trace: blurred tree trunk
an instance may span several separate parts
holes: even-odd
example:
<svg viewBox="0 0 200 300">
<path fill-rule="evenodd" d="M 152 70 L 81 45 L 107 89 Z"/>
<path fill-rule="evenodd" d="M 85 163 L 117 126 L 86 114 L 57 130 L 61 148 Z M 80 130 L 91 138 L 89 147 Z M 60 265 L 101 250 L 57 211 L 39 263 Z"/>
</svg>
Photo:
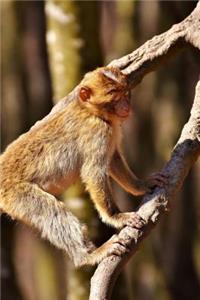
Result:
<svg viewBox="0 0 200 300">
<path fill-rule="evenodd" d="M 7 144 L 17 137 L 22 131 L 24 131 L 27 125 L 27 121 L 24 107 L 25 99 L 23 93 L 22 84 L 20 76 L 20 52 L 18 47 L 17 28 L 17 24 L 15 12 L 12 3 L 8 2 L 1 3 L 2 12 L 1 16 L 2 40 L 1 48 L 2 58 L 1 62 L 2 72 L 2 91 L 1 89 L 2 97 L 2 119 L 1 136 L 2 150 L 4 150 Z M 1 217 L 1 299 L 14 300 L 22 299 L 22 296 L 18 286 L 13 261 L 13 242 L 15 234 L 15 222 L 10 220 L 10 219 L 2 213 Z M 8 26 L 5 26 L 6 22 Z"/>
<path fill-rule="evenodd" d="M 47 37 L 49 48 L 54 91 L 54 97 L 55 101 L 66 95 L 80 80 L 85 72 L 87 72 L 103 64 L 101 48 L 100 42 L 98 38 L 99 34 L 99 11 L 101 3 L 96 1 L 67 1 L 63 2 L 49 0 L 46 5 L 46 10 L 48 18 L 48 30 Z M 99 236 L 96 231 L 100 228 L 96 221 L 97 216 L 88 197 L 84 192 L 80 182 L 64 193 L 63 198 L 68 208 L 89 226 L 92 238 Z M 71 262 L 67 259 L 67 297 L 71 300 L 81 300 L 88 299 L 89 293 L 89 285 L 91 274 L 91 268 L 75 269 Z"/>
<path fill-rule="evenodd" d="M 2 65 L 2 108 L 3 112 L 2 141 L 3 148 L 20 134 L 27 130 L 36 120 L 40 119 L 49 112 L 52 105 L 52 94 L 46 44 L 46 29 L 44 7 L 44 1 L 37 2 L 33 1 L 25 2 L 17 2 L 3 2 L 3 26 L 2 36 L 3 40 L 2 53 L 3 58 Z M 66 299 L 62 296 L 63 290 L 60 285 L 62 282 L 62 256 L 60 252 L 55 250 L 46 243 L 37 238 L 28 227 L 20 225 L 17 226 L 2 215 L 2 258 L 3 272 L 2 296 L 13 300 L 22 298 L 29 300 L 34 299 L 41 300 L 48 299 L 52 296 L 55 299 Z M 50 285 L 48 289 L 49 293 L 44 294 L 44 287 L 45 283 Z M 18 295 L 16 288 L 16 284 L 19 284 L 22 295 Z M 42 279 L 43 274 L 47 282 Z"/>
<path fill-rule="evenodd" d="M 44 117 L 50 110 L 52 106 L 52 95 L 51 84 L 47 54 L 46 37 L 46 24 L 44 8 L 44 1 L 27 1 L 29 2 L 23 1 L 21 2 L 15 1 L 15 8 L 17 16 L 19 31 L 21 58 L 22 67 L 23 85 L 26 97 L 29 126 L 34 124 L 38 120 Z"/>
<path fill-rule="evenodd" d="M 17 283 L 15 271 L 14 272 L 14 267 L 12 258 L 13 248 L 14 226 L 14 222 L 8 220 L 5 215 L 1 215 L 1 225 L 0 223 L 1 229 L 1 299 L 4 300 L 21 300 L 22 296 L 19 287 Z"/>
</svg>

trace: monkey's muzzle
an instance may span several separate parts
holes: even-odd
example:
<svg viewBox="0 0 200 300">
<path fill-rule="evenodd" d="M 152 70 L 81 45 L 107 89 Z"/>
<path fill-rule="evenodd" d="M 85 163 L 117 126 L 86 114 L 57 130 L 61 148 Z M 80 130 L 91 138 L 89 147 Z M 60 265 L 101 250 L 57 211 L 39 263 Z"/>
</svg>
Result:
<svg viewBox="0 0 200 300">
<path fill-rule="evenodd" d="M 119 116 L 121 118 L 127 118 L 129 115 L 131 111 L 130 99 L 128 98 L 124 98 L 122 99 L 116 103 L 116 112 L 117 116 Z"/>
</svg>

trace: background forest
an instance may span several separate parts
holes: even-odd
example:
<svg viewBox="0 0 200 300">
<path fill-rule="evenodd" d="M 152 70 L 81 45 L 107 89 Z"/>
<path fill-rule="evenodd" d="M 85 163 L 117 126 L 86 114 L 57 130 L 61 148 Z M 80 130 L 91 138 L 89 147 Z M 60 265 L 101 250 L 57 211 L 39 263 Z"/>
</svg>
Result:
<svg viewBox="0 0 200 300">
<path fill-rule="evenodd" d="M 2 87 L 1 91 L 2 105 L 2 152 L 7 145 L 48 113 L 53 105 L 75 87 L 85 72 L 108 63 L 114 58 L 118 58 L 134 50 L 150 38 L 168 29 L 171 25 L 180 21 L 190 13 L 196 5 L 194 1 L 62 1 L 47 0 L 43 1 L 1 1 L 1 55 Z M 187 178 L 181 191 L 173 202 L 171 211 L 159 224 L 143 243 L 138 252 L 128 264 L 116 284 L 112 299 L 145 300 L 177 300 L 200 299 L 200 241 L 199 237 L 200 215 L 200 164 L 197 163 Z M 153 171 L 161 169 L 175 144 L 183 125 L 188 118 L 194 95 L 195 85 L 199 77 L 200 61 L 199 51 L 193 49 L 182 53 L 157 71 L 145 77 L 142 83 L 134 89 L 132 96 L 133 114 L 124 127 L 124 150 L 129 164 L 139 177 L 144 178 Z M 13 221 L 2 213 L 1 218 L 1 300 L 83 300 L 88 299 L 90 279 L 94 269 L 89 267 L 76 270 L 64 253 L 40 238 L 38 234 L 26 226 Z M 114 232 L 101 223 L 81 183 L 77 183 L 61 197 L 67 206 L 80 218 L 89 225 L 91 238 L 99 245 Z M 113 184 L 115 197 L 122 210 L 133 210 L 140 203 L 140 199 L 132 197 Z"/>
</svg>

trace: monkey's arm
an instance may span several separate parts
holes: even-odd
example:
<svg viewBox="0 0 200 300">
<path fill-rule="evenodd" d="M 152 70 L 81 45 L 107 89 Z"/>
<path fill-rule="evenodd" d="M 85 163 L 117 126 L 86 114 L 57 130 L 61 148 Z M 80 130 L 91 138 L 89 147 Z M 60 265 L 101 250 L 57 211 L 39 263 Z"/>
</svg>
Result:
<svg viewBox="0 0 200 300">
<path fill-rule="evenodd" d="M 109 173 L 112 178 L 123 188 L 128 192 L 134 195 L 142 195 L 146 193 L 149 190 L 146 184 L 141 180 L 137 178 L 135 174 L 131 171 L 123 156 L 121 156 L 118 150 L 116 150 L 112 158 L 110 165 Z"/>
<path fill-rule="evenodd" d="M 162 187 L 167 183 L 167 179 L 165 175 L 160 172 L 154 173 L 149 176 L 146 180 L 141 180 L 137 178 L 135 174 L 131 171 L 127 163 L 124 158 L 117 149 L 112 158 L 110 165 L 109 173 L 112 178 L 123 188 L 128 192 L 134 195 L 142 195 L 150 191 L 150 189 L 156 186 L 158 186 Z"/>
<path fill-rule="evenodd" d="M 85 163 L 82 168 L 81 172 L 81 176 L 83 181 L 86 185 L 87 190 L 88 190 L 97 210 L 98 210 L 100 216 L 104 222 L 116 228 L 120 228 L 126 225 L 139 228 L 144 225 L 143 221 L 137 213 L 133 212 L 129 212 L 121 213 L 113 200 L 108 176 L 109 176 L 108 172 L 102 168 L 96 163 L 92 166 Z"/>
</svg>

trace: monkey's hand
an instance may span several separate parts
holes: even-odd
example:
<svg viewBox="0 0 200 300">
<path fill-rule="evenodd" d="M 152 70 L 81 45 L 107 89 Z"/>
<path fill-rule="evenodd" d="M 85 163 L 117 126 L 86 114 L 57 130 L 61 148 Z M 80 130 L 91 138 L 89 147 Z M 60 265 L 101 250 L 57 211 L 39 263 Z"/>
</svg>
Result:
<svg viewBox="0 0 200 300">
<path fill-rule="evenodd" d="M 138 229 L 142 228 L 145 224 L 145 221 L 135 212 L 127 212 L 123 213 L 118 213 L 115 217 L 117 222 L 116 223 L 117 226 L 115 227 L 121 228 L 125 226 L 128 226 L 133 227 Z"/>
<path fill-rule="evenodd" d="M 157 172 L 152 174 L 145 180 L 145 183 L 146 187 L 150 190 L 156 187 L 156 186 L 160 187 L 164 187 L 167 183 L 168 185 L 168 177 L 164 174 L 161 172 Z"/>
<path fill-rule="evenodd" d="M 129 239 L 125 240 L 120 237 L 117 235 L 113 235 L 106 243 L 108 247 L 107 250 L 108 251 L 107 253 L 108 257 L 109 255 L 113 255 L 122 256 L 124 253 L 129 252 L 129 245 L 130 241 Z"/>
</svg>

